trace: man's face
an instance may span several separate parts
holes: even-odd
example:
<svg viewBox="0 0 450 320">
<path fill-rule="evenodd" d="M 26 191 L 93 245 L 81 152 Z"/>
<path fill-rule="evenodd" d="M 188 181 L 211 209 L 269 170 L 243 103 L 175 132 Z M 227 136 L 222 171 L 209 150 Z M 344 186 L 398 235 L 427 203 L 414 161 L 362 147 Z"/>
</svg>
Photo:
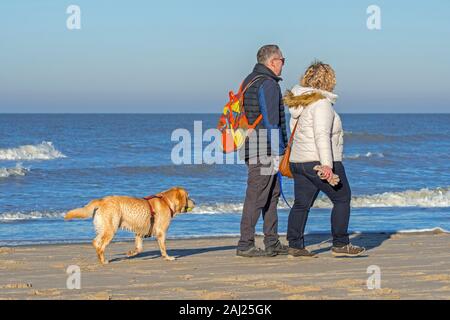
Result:
<svg viewBox="0 0 450 320">
<path fill-rule="evenodd" d="M 277 76 L 280 76 L 282 72 L 282 68 L 283 68 L 285 62 L 285 58 L 283 56 L 281 52 L 278 54 L 276 54 L 272 56 L 268 62 L 267 67 L 273 71 Z"/>
</svg>

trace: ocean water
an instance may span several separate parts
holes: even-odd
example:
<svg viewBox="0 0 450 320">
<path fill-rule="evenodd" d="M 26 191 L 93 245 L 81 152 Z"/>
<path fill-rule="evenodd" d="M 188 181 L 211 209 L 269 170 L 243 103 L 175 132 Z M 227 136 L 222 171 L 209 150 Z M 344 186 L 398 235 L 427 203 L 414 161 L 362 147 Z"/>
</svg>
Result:
<svg viewBox="0 0 450 320">
<path fill-rule="evenodd" d="M 244 164 L 210 165 L 204 164 L 174 165 L 171 160 L 172 148 L 179 142 L 171 140 L 172 132 L 180 127 L 194 132 L 194 121 L 202 121 L 203 130 L 216 127 L 218 115 L 208 114 L 179 115 L 169 114 L 71 114 L 57 115 L 35 114 L 0 114 L 0 245 L 76 242 L 90 241 L 94 237 L 93 220 L 63 221 L 65 211 L 85 205 L 92 199 L 114 194 L 141 197 L 159 192 L 176 185 L 186 187 L 198 205 L 193 212 L 178 216 L 173 220 L 169 232 L 170 238 L 234 235 L 239 234 L 239 226 L 246 185 L 246 168 Z M 352 189 L 352 212 L 349 230 L 363 232 L 413 230 L 440 228 L 450 231 L 450 114 L 343 114 L 345 153 L 344 163 Z M 316 202 L 310 214 L 307 226 L 307 233 L 321 233 L 330 231 L 330 202 L 322 196 Z M 279 210 L 279 232 L 285 233 L 289 209 L 280 199 Z M 284 178 L 283 188 L 289 203 L 293 202 L 293 182 Z M 121 231 L 116 239 L 133 238 L 131 233 Z M 260 222 L 257 231 L 262 232 Z"/>
</svg>

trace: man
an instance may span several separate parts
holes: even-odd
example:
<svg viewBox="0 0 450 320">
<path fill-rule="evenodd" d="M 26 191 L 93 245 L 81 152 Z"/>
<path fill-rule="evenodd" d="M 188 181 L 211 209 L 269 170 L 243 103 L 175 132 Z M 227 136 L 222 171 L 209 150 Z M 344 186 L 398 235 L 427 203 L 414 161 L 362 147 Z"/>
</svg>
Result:
<svg viewBox="0 0 450 320">
<path fill-rule="evenodd" d="M 241 236 L 238 244 L 237 255 L 247 257 L 274 256 L 280 254 L 287 254 L 288 247 L 279 242 L 277 206 L 280 193 L 280 186 L 274 163 L 279 163 L 279 157 L 283 155 L 287 140 L 286 123 L 281 91 L 278 82 L 282 80 L 280 77 L 285 60 L 279 47 L 275 45 L 265 45 L 258 50 L 257 57 L 257 63 L 252 72 L 244 81 L 243 87 L 257 79 L 244 94 L 244 106 L 246 115 L 250 124 L 254 123 L 258 116 L 262 114 L 262 121 L 256 126 L 255 130 L 247 140 L 245 146 L 240 151 L 240 155 L 245 161 L 248 168 L 248 177 L 246 194 L 241 222 Z M 255 247 L 255 227 L 262 212 L 264 222 L 264 239 L 265 251 Z"/>
</svg>

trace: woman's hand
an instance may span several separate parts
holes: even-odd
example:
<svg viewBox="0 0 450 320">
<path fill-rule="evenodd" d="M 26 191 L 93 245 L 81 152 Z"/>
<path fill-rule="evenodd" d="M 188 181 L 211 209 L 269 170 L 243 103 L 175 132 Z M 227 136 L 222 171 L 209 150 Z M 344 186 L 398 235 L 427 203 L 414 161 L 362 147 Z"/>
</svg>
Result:
<svg viewBox="0 0 450 320">
<path fill-rule="evenodd" d="M 331 168 L 329 166 L 323 165 L 322 168 L 323 176 L 324 180 L 328 180 L 333 177 L 333 172 Z"/>
</svg>

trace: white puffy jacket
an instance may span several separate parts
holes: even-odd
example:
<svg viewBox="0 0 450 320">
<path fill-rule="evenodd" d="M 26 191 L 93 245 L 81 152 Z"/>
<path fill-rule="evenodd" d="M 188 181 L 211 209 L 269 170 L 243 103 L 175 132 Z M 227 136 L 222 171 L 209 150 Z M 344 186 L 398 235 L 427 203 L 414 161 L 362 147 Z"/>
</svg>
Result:
<svg viewBox="0 0 450 320">
<path fill-rule="evenodd" d="M 293 107 L 289 108 L 291 114 L 290 127 L 292 131 L 298 118 L 299 120 L 298 125 L 294 135 L 294 139 L 290 157 L 290 162 L 299 163 L 320 161 L 321 165 L 326 165 L 333 168 L 333 161 L 342 161 L 343 153 L 343 129 L 341 120 L 338 114 L 334 111 L 333 105 L 338 97 L 336 94 L 327 91 L 311 88 L 307 88 L 296 85 L 291 91 L 294 96 L 299 96 L 315 92 L 319 93 L 326 98 L 314 102 L 305 107 Z"/>
</svg>

